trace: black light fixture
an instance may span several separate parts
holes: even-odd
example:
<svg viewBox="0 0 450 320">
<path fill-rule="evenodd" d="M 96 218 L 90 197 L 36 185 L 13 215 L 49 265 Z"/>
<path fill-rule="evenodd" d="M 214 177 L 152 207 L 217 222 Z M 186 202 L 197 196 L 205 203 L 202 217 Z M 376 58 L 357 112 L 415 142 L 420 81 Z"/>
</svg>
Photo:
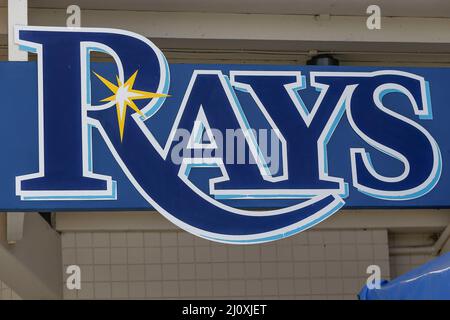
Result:
<svg viewBox="0 0 450 320">
<path fill-rule="evenodd" d="M 329 54 L 319 54 L 312 57 L 312 58 L 307 61 L 307 65 L 330 66 L 338 66 L 339 64 L 339 60 L 338 60 L 331 55 Z"/>
</svg>

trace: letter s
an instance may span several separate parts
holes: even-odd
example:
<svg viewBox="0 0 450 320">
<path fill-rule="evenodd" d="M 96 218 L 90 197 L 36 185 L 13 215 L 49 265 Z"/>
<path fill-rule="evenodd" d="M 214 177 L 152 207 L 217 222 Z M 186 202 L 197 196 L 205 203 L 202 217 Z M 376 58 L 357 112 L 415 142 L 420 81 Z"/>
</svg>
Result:
<svg viewBox="0 0 450 320">
<path fill-rule="evenodd" d="M 440 177 L 442 165 L 442 157 L 437 143 L 428 131 L 414 121 L 386 107 L 383 103 L 384 95 L 394 92 L 400 93 L 406 96 L 414 109 L 414 114 L 423 119 L 432 119 L 432 114 L 428 91 L 428 83 L 421 77 L 410 73 L 399 71 L 381 71 L 371 73 L 361 78 L 351 97 L 347 99 L 346 112 L 350 125 L 361 138 L 371 146 L 403 163 L 403 172 L 397 176 L 385 176 L 377 172 L 370 158 L 370 154 L 363 148 L 350 148 L 353 184 L 359 191 L 376 198 L 387 200 L 407 200 L 417 198 L 429 192 L 436 184 Z"/>
</svg>

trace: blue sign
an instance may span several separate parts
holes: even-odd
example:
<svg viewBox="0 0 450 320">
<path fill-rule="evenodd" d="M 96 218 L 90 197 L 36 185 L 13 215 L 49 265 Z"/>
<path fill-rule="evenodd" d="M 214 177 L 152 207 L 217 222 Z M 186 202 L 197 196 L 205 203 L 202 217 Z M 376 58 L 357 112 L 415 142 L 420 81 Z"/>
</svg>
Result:
<svg viewBox="0 0 450 320">
<path fill-rule="evenodd" d="M 0 62 L 0 93 L 2 152 L 0 159 L 0 211 L 127 210 L 156 210 L 178 226 L 201 237 L 226 243 L 259 243 L 283 238 L 312 227 L 343 208 L 450 207 L 450 173 L 445 168 L 450 149 L 449 102 L 450 68 L 384 68 L 174 64 L 169 66 L 162 52 L 148 39 L 130 32 L 112 29 L 33 27 L 16 27 L 16 42 L 22 49 L 36 54 L 37 62 Z M 90 61 L 94 52 L 108 55 L 112 62 L 102 63 Z"/>
</svg>

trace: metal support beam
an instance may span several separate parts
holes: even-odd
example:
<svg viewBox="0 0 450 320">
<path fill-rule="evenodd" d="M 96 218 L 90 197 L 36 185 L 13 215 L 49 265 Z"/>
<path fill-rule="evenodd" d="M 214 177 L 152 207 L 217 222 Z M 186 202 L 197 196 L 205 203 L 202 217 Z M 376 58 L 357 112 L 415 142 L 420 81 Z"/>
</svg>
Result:
<svg viewBox="0 0 450 320">
<path fill-rule="evenodd" d="M 450 252 L 450 238 L 448 238 L 446 242 L 443 246 L 441 250 L 441 254 L 443 254 L 449 252 Z"/>
<path fill-rule="evenodd" d="M 59 234 L 48 225 L 38 213 L 26 213 L 24 217 L 24 229 L 23 238 L 15 244 L 8 244 L 6 237 L 6 214 L 0 213 L 0 279 L 16 292 L 22 299 L 57 299 L 62 298 L 63 279 L 62 270 L 61 243 Z"/>
<path fill-rule="evenodd" d="M 7 240 L 8 244 L 14 244 L 18 241 L 22 239 L 23 235 L 23 231 L 24 217 L 25 213 L 23 212 L 7 212 L 6 215 Z"/>
<path fill-rule="evenodd" d="M 313 15 L 238 14 L 222 13 L 176 12 L 127 11 L 105 10 L 83 10 L 83 26 L 90 27 L 109 27 L 129 29 L 151 38 L 161 38 L 257 40 L 320 41 L 370 42 L 421 43 L 448 43 L 450 39 L 450 26 L 446 18 L 420 18 L 384 17 L 383 22 L 383 28 L 376 32 L 366 29 L 366 16 L 333 16 L 325 22 Z M 66 26 L 66 11 L 61 9 L 30 9 L 30 24 Z"/>
<path fill-rule="evenodd" d="M 367 228 L 374 229 L 405 230 L 431 230 L 436 231 L 441 230 L 450 224 L 450 210 L 422 209 L 418 210 L 342 210 L 313 228 L 317 230 L 344 229 L 363 229 Z M 55 213 L 55 228 L 59 231 L 93 231 L 116 230 L 179 230 L 178 227 L 170 222 L 157 212 L 153 211 L 141 212 L 67 212 Z"/>
<path fill-rule="evenodd" d="M 14 33 L 14 27 L 17 25 L 27 25 L 28 21 L 28 8 L 27 4 L 28 0 L 8 0 L 8 57 L 9 61 L 28 61 L 28 56 L 27 52 L 21 51 L 19 50 L 19 46 L 15 44 Z"/>
<path fill-rule="evenodd" d="M 389 250 L 391 255 L 404 255 L 417 254 L 434 255 L 438 255 L 442 253 L 448 252 L 450 249 L 449 238 L 450 240 L 450 224 L 449 223 L 445 229 L 442 232 L 439 237 L 434 244 L 430 246 L 414 247 L 394 247 Z"/>
<path fill-rule="evenodd" d="M 332 16 L 327 20 L 319 19 L 313 15 L 249 14 L 181 12 L 124 11 L 112 10 L 82 10 L 83 27 L 95 27 L 118 28 L 133 31 L 149 38 L 163 42 L 165 47 L 200 47 L 199 43 L 209 42 L 221 45 L 232 43 L 239 43 L 239 48 L 267 48 L 267 42 L 277 43 L 276 48 L 283 49 L 332 50 L 373 51 L 377 52 L 389 50 L 393 52 L 417 51 L 420 43 L 420 52 L 449 52 L 450 44 L 450 25 L 447 18 L 395 17 L 384 17 L 382 29 L 376 31 L 368 30 L 366 26 L 367 16 Z M 29 9 L 29 21 L 30 25 L 65 26 L 67 15 L 64 9 L 34 9 Z M 5 34 L 2 18 L 7 15 L 0 9 L 0 34 Z"/>
</svg>

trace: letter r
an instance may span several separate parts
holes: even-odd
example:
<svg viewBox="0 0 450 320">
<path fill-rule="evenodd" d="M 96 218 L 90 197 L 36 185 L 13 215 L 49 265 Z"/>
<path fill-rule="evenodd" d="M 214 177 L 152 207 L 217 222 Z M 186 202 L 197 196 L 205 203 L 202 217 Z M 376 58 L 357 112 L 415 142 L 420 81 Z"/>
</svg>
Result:
<svg viewBox="0 0 450 320">
<path fill-rule="evenodd" d="M 38 111 L 39 172 L 16 177 L 16 194 L 24 200 L 57 200 L 116 199 L 115 184 L 111 177 L 93 173 L 91 133 L 92 128 L 87 122 L 87 110 L 91 107 L 91 75 L 90 52 L 101 51 L 110 55 L 114 58 L 118 72 L 118 77 L 122 82 L 139 69 L 139 77 L 135 83 L 153 92 L 168 92 L 168 73 L 167 64 L 163 55 L 148 39 L 130 32 L 110 29 L 94 29 L 86 28 L 78 29 L 43 27 L 28 27 L 18 26 L 15 31 L 16 42 L 24 50 L 36 53 L 38 62 Z M 142 110 L 146 116 L 156 111 L 162 103 L 164 99 L 152 99 Z"/>
</svg>

